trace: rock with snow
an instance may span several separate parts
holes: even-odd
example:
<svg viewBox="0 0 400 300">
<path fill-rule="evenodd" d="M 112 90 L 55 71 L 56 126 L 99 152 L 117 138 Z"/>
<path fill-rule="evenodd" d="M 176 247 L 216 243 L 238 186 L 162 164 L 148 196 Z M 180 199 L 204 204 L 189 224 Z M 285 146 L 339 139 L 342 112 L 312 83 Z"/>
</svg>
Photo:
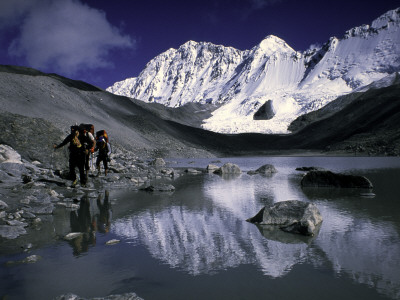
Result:
<svg viewBox="0 0 400 300">
<path fill-rule="evenodd" d="M 284 231 L 310 236 L 314 235 L 318 231 L 318 226 L 323 220 L 321 215 L 316 205 L 315 204 L 296 200 L 289 200 L 276 203 L 271 206 L 267 206 L 263 208 L 253 217 L 247 220 L 252 223 L 256 223 L 260 225 L 277 225 Z"/>
<path fill-rule="evenodd" d="M 275 115 L 276 114 L 275 110 L 273 106 L 273 102 L 272 100 L 268 100 L 254 113 L 253 118 L 255 120 L 268 120 L 272 119 Z"/>
</svg>

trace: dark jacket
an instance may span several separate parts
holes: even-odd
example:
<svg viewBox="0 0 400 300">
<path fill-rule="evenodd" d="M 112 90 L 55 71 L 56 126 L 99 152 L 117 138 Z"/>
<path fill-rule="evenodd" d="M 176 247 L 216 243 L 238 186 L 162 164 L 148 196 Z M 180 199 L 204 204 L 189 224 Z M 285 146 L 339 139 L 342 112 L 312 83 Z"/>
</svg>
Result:
<svg viewBox="0 0 400 300">
<path fill-rule="evenodd" d="M 80 133 L 78 137 L 79 143 L 74 142 L 75 133 L 73 132 L 66 137 L 63 142 L 56 146 L 56 149 L 60 148 L 64 146 L 68 143 L 69 143 L 69 147 L 68 148 L 71 153 L 84 153 L 85 151 L 86 150 L 91 148 L 91 142 L 89 138 L 81 133 Z"/>
</svg>

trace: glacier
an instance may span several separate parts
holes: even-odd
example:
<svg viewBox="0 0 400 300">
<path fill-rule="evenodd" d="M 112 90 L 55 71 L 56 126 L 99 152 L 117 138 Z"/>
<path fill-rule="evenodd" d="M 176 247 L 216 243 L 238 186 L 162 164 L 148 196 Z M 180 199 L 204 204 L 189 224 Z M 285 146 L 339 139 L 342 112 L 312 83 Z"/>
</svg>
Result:
<svg viewBox="0 0 400 300">
<path fill-rule="evenodd" d="M 252 49 L 244 51 L 207 42 L 188 41 L 177 49 L 172 48 L 157 56 L 148 63 L 138 77 L 130 78 L 117 82 L 106 90 L 112 93 L 137 99 L 147 102 L 155 102 L 171 107 L 178 107 L 190 102 L 197 102 L 205 104 L 216 105 L 211 117 L 203 121 L 202 127 L 208 130 L 223 133 L 241 133 L 248 132 L 289 134 L 288 126 L 294 119 L 303 114 L 319 109 L 338 97 L 362 88 L 385 77 L 400 71 L 400 7 L 381 15 L 369 25 L 364 25 L 350 29 L 341 38 L 333 37 L 321 47 L 299 52 L 290 47 L 284 40 L 272 35 L 268 36 Z M 266 120 L 254 119 L 254 115 L 267 101 L 271 101 L 275 112 L 273 118 Z"/>
</svg>

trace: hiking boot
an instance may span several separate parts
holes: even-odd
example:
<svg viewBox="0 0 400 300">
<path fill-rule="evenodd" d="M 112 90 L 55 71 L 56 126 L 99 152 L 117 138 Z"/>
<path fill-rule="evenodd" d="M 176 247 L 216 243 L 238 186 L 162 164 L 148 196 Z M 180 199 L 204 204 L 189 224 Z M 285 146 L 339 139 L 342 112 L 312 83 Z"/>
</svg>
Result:
<svg viewBox="0 0 400 300">
<path fill-rule="evenodd" d="M 75 187 L 77 183 L 78 180 L 76 179 L 74 182 L 73 180 L 72 187 Z"/>
</svg>

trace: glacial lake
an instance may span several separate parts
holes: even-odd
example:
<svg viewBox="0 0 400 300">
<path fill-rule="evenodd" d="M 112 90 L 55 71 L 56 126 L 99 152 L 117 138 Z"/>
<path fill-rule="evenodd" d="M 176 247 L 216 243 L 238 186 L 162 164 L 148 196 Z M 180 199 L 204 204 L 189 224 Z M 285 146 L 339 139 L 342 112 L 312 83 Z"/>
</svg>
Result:
<svg viewBox="0 0 400 300">
<path fill-rule="evenodd" d="M 108 189 L 110 206 L 104 205 L 105 191 L 99 191 L 100 202 L 92 195 L 82 201 L 79 211 L 71 212 L 63 208 L 57 209 L 50 226 L 39 231 L 36 246 L 31 251 L 13 255 L 2 253 L 0 257 L 0 296 L 7 295 L 8 299 L 50 299 L 63 294 L 71 293 L 87 298 L 134 292 L 143 299 L 362 299 L 400 299 L 400 196 L 400 158 L 336 157 L 250 157 L 214 159 L 167 160 L 170 167 L 205 168 L 210 162 L 219 166 L 228 161 L 239 165 L 243 173 L 238 176 L 223 177 L 213 174 L 186 175 L 166 181 L 176 187 L 175 192 L 152 193 L 127 189 Z M 324 219 L 318 234 L 311 238 L 259 227 L 245 221 L 257 213 L 265 204 L 294 199 L 316 203 Z M 300 182 L 304 173 L 294 169 L 312 166 L 322 167 L 332 171 L 366 176 L 374 185 L 373 191 L 353 189 L 340 190 L 324 189 L 301 189 Z M 279 172 L 270 176 L 248 175 L 247 171 L 256 169 L 265 164 L 273 164 Z M 37 263 L 8 265 L 5 262 L 21 260 L 32 254 L 42 257 Z M 66 234 L 80 229 L 86 232 L 84 236 L 71 242 L 62 239 Z M 106 245 L 112 238 L 121 241 L 113 245 Z M 51 237 L 43 241 L 43 234 Z"/>
</svg>

